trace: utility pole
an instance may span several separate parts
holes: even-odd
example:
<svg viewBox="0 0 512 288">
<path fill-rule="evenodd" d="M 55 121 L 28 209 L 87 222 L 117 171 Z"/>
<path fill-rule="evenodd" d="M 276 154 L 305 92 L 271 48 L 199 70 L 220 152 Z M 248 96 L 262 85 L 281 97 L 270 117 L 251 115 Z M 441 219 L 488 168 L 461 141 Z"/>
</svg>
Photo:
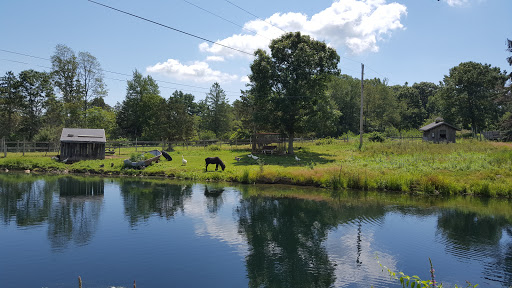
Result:
<svg viewBox="0 0 512 288">
<path fill-rule="evenodd" d="M 360 139 L 359 150 L 363 149 L 362 148 L 363 142 L 363 92 L 364 84 L 363 86 L 364 74 L 364 65 L 365 64 L 361 63 L 361 97 L 360 116 Z"/>
</svg>

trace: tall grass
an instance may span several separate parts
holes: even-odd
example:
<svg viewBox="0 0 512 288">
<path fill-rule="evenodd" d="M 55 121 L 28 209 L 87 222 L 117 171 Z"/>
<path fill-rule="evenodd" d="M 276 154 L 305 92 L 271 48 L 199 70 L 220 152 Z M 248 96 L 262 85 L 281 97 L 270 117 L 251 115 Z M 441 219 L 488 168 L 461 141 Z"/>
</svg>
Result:
<svg viewBox="0 0 512 288">
<path fill-rule="evenodd" d="M 410 193 L 451 195 L 464 194 L 495 197 L 512 197 L 512 148 L 504 144 L 498 144 L 461 139 L 455 144 L 435 144 L 414 140 L 387 140 L 383 143 L 366 142 L 360 152 L 357 141 L 346 142 L 329 138 L 324 140 L 297 143 L 297 147 L 302 147 L 295 154 L 302 160 L 298 160 L 292 155 L 259 155 L 259 161 L 246 156 L 251 153 L 249 146 L 232 147 L 228 145 L 204 147 L 187 147 L 177 146 L 170 154 L 175 160 L 169 162 L 162 158 L 159 163 L 155 163 L 143 170 L 124 169 L 122 163 L 135 149 L 124 149 L 122 154 L 103 160 L 90 160 L 69 164 L 65 164 L 52 160 L 49 155 L 27 153 L 23 156 L 10 153 L 7 158 L 0 158 L 0 168 L 14 170 L 61 171 L 115 175 L 159 176 L 183 179 L 223 181 L 232 181 L 244 183 L 280 183 L 344 189 L 395 191 Z M 219 156 L 227 166 L 225 171 L 205 171 L 205 157 Z M 188 160 L 186 165 L 181 164 L 181 154 Z M 145 151 L 138 147 L 137 154 Z M 147 147 L 148 151 L 159 147 Z"/>
</svg>

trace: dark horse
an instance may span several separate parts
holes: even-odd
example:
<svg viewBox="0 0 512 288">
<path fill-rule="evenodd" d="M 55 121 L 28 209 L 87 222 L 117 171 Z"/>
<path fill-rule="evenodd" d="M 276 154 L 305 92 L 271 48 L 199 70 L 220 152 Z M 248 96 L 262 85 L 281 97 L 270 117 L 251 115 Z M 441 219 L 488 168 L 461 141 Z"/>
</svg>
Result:
<svg viewBox="0 0 512 288">
<path fill-rule="evenodd" d="M 222 160 L 218 157 L 207 157 L 209 158 L 205 158 L 206 166 L 206 170 L 207 172 L 208 165 L 211 164 L 216 164 L 216 168 L 215 169 L 217 172 L 219 164 L 224 172 L 225 166 L 225 165 Z"/>
</svg>

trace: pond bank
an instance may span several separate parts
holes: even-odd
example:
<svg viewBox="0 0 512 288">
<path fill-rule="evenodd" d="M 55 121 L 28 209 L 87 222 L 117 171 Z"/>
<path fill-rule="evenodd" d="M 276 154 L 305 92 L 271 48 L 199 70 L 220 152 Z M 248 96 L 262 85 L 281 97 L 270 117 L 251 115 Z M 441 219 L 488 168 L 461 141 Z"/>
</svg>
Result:
<svg viewBox="0 0 512 288">
<path fill-rule="evenodd" d="M 357 143 L 334 142 L 326 144 L 304 143 L 296 154 L 300 160 L 296 160 L 295 155 L 260 155 L 257 160 L 246 156 L 251 153 L 249 149 L 232 149 L 228 147 L 192 148 L 169 152 L 175 161 L 161 160 L 142 170 L 123 168 L 123 161 L 130 155 L 116 155 L 103 160 L 91 160 L 68 164 L 61 163 L 51 159 L 51 155 L 32 153 L 24 156 L 11 154 L 6 158 L 0 158 L 0 170 L 30 170 L 37 173 L 101 175 L 106 176 L 129 176 L 158 177 L 199 181 L 204 181 L 269 184 L 286 184 L 337 189 L 346 189 L 392 191 L 415 194 L 442 195 L 468 195 L 512 198 L 512 150 L 507 146 L 484 142 L 470 141 L 454 144 L 433 144 L 416 141 L 406 142 L 368 143 L 361 152 L 357 148 Z M 222 158 L 227 167 L 225 171 L 215 171 L 211 165 L 206 173 L 204 158 L 216 156 Z M 187 161 L 186 165 L 182 164 L 182 155 Z"/>
</svg>

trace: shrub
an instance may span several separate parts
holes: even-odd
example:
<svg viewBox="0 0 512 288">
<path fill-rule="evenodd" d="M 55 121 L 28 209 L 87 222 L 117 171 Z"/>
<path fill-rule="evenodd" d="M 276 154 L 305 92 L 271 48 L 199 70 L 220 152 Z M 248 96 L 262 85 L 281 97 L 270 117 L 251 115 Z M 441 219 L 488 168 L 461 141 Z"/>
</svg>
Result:
<svg viewBox="0 0 512 288">
<path fill-rule="evenodd" d="M 330 137 L 326 137 L 326 138 L 316 140 L 315 143 L 317 145 L 328 145 L 333 144 L 335 143 L 335 139 Z"/>
<path fill-rule="evenodd" d="M 369 138 L 368 139 L 373 142 L 381 142 L 381 143 L 385 141 L 385 138 L 383 134 L 379 132 L 373 132 L 369 134 Z"/>
</svg>

